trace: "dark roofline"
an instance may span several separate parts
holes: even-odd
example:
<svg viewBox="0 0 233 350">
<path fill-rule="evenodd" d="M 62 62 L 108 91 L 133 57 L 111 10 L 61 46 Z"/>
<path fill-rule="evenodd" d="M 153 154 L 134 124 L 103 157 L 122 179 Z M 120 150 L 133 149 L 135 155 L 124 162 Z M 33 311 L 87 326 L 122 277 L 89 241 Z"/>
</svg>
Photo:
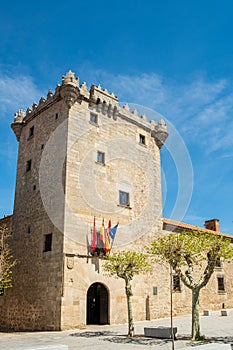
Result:
<svg viewBox="0 0 233 350">
<path fill-rule="evenodd" d="M 203 228 L 196 226 L 191 225 L 186 223 L 180 222 L 173 220 L 165 218 L 163 218 L 163 229 L 166 230 L 170 231 L 177 232 L 187 231 L 196 230 L 204 232 L 207 232 L 223 236 L 232 240 L 233 242 L 233 236 L 229 235 L 219 232 L 219 233 L 213 230 L 208 230 L 210 229 Z"/>
</svg>

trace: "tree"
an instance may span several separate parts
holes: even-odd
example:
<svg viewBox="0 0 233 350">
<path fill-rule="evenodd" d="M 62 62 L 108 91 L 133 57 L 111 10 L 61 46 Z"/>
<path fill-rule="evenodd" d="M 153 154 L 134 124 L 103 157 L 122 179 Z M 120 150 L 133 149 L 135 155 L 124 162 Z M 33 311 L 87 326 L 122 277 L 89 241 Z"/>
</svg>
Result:
<svg viewBox="0 0 233 350">
<path fill-rule="evenodd" d="M 221 258 L 227 261 L 233 258 L 233 248 L 231 244 L 231 240 L 219 234 L 195 230 L 189 232 L 175 233 L 160 237 L 153 241 L 149 250 L 159 261 L 166 261 L 178 275 L 185 286 L 189 288 L 192 292 L 192 326 L 191 333 L 192 339 L 198 340 L 201 336 L 200 331 L 199 308 L 199 300 L 200 290 L 207 285 L 214 271 L 217 261 Z"/>
<path fill-rule="evenodd" d="M 132 295 L 133 297 L 131 282 L 134 276 L 148 272 L 151 268 L 148 261 L 148 255 L 144 253 L 141 253 L 133 251 L 119 251 L 121 252 L 114 253 L 107 256 L 107 260 L 102 268 L 108 273 L 109 276 L 113 276 L 117 278 L 122 278 L 125 282 L 125 291 L 127 300 L 128 316 L 128 336 L 133 337 L 134 335 L 134 326 L 132 308 Z"/>
<path fill-rule="evenodd" d="M 3 294 L 4 290 L 4 289 L 12 287 L 12 269 L 16 263 L 15 259 L 14 261 L 9 246 L 8 241 L 11 235 L 10 231 L 9 230 L 6 226 L 2 226 L 1 228 L 0 226 L 0 294 Z"/>
</svg>

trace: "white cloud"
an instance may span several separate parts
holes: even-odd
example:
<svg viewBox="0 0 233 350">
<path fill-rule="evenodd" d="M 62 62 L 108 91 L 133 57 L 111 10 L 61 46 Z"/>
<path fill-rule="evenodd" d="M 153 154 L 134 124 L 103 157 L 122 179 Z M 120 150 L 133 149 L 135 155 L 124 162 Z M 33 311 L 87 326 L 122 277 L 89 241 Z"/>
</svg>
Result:
<svg viewBox="0 0 233 350">
<path fill-rule="evenodd" d="M 220 158 L 233 158 L 233 153 L 227 153 L 229 154 L 224 154 L 219 157 Z"/>
<path fill-rule="evenodd" d="M 1 114 L 10 111 L 16 111 L 21 108 L 26 109 L 27 107 L 32 105 L 33 101 L 38 101 L 42 94 L 34 83 L 32 77 L 28 76 L 17 75 L 12 77 L 4 74 L 0 74 L 0 110 Z"/>
<path fill-rule="evenodd" d="M 163 80 L 163 77 L 158 75 L 154 73 L 150 74 L 145 74 L 130 76 L 132 75 L 113 75 L 100 70 L 95 73 L 97 80 L 102 82 L 103 87 L 107 87 L 108 90 L 118 95 L 120 101 L 126 100 L 130 103 L 135 103 L 142 104 L 148 107 L 154 107 L 154 105 L 158 104 L 165 103 L 167 97 L 166 86 Z M 153 102 L 153 106 L 150 103 Z"/>
<path fill-rule="evenodd" d="M 232 146 L 233 142 L 233 131 L 231 120 L 231 116 L 233 112 L 233 90 L 229 89 L 230 83 L 225 79 L 219 79 L 214 81 L 210 81 L 202 76 L 193 77 L 183 82 L 169 80 L 162 76 L 154 73 L 150 74 L 132 75 L 112 75 L 100 70 L 95 73 L 95 77 L 102 82 L 103 87 L 107 87 L 109 91 L 119 95 L 119 98 L 130 103 L 137 103 L 153 109 L 166 117 L 182 134 L 186 142 L 198 142 L 198 147 L 205 149 L 205 151 L 212 152 L 222 148 L 226 149 Z"/>
<path fill-rule="evenodd" d="M 190 222 L 191 224 L 195 223 L 196 226 L 200 227 L 204 227 L 204 225 L 206 218 L 205 218 L 201 216 L 190 213 L 186 215 L 185 214 L 184 221 L 188 223 Z"/>
<path fill-rule="evenodd" d="M 223 148 L 227 150 L 233 143 L 233 137 L 231 117 L 233 110 L 233 91 L 229 91 L 230 83 L 224 79 L 219 79 L 214 81 L 210 81 L 202 76 L 193 77 L 182 82 L 178 82 L 174 80 L 170 80 L 163 76 L 155 73 L 136 75 L 114 75 L 101 70 L 90 71 L 86 74 L 92 77 L 92 81 L 96 83 L 101 82 L 101 85 L 119 96 L 119 100 L 142 105 L 152 109 L 166 117 L 181 133 L 186 142 L 198 142 L 198 147 L 206 148 L 207 143 L 209 152 Z M 1 120 L 3 114 L 16 112 L 20 108 L 24 109 L 32 105 L 33 101 L 38 101 L 43 94 L 34 82 L 32 77 L 19 74 L 8 75 L 0 73 L 0 106 Z"/>
</svg>

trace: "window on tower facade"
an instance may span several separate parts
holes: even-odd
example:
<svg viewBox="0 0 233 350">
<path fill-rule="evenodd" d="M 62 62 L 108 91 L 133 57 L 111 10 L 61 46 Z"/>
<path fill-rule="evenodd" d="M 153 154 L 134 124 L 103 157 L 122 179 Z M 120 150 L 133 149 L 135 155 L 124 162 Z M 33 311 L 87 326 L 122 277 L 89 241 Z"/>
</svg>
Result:
<svg viewBox="0 0 233 350">
<path fill-rule="evenodd" d="M 98 116 L 96 114 L 92 113 L 90 115 L 90 123 L 93 124 L 98 125 Z"/>
<path fill-rule="evenodd" d="M 29 138 L 31 138 L 34 134 L 34 126 L 32 126 L 31 128 L 30 126 L 29 133 Z"/>
<path fill-rule="evenodd" d="M 31 159 L 27 161 L 26 164 L 26 172 L 27 172 L 31 171 L 32 165 L 32 160 Z"/>
<path fill-rule="evenodd" d="M 46 252 L 51 251 L 52 249 L 52 233 L 44 235 L 44 247 L 43 251 Z"/>
<path fill-rule="evenodd" d="M 97 162 L 103 164 L 105 164 L 105 153 L 100 151 L 97 151 Z"/>
<path fill-rule="evenodd" d="M 130 205 L 129 194 L 128 192 L 120 191 L 119 192 L 119 204 L 123 206 L 128 206 Z"/>
<path fill-rule="evenodd" d="M 146 140 L 145 135 L 139 134 L 139 143 L 143 145 L 146 145 Z"/>
</svg>

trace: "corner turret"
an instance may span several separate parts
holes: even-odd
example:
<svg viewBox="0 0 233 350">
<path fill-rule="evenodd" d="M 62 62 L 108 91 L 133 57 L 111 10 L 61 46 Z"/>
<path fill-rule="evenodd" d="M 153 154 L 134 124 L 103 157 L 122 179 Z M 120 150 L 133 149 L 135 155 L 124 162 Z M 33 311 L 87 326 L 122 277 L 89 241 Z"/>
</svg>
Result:
<svg viewBox="0 0 233 350">
<path fill-rule="evenodd" d="M 167 127 L 167 126 L 164 120 L 162 119 L 161 118 L 158 122 L 158 124 L 154 126 L 154 130 L 152 130 L 151 135 L 155 140 L 159 148 L 161 148 L 166 140 L 168 136 Z"/>
<path fill-rule="evenodd" d="M 68 108 L 71 108 L 79 96 L 80 95 L 79 86 L 79 78 L 74 76 L 76 75 L 71 71 L 70 71 L 66 74 L 67 75 L 62 77 L 62 84 L 60 88 L 60 94 L 62 98 L 64 98 L 65 101 Z"/>
<path fill-rule="evenodd" d="M 14 119 L 14 123 L 11 124 L 11 127 L 15 134 L 17 141 L 19 141 L 23 125 L 24 121 L 25 113 L 24 111 L 20 109 L 16 114 L 15 112 Z"/>
</svg>

